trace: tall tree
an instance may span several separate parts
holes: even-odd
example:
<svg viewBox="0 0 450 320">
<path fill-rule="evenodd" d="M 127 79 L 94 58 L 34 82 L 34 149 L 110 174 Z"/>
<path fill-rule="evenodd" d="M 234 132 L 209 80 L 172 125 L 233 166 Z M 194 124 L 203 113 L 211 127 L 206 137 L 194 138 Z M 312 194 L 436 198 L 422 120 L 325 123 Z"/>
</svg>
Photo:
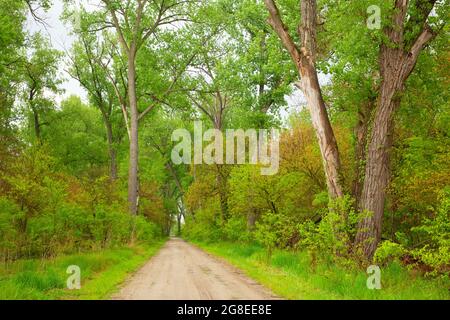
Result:
<svg viewBox="0 0 450 320">
<path fill-rule="evenodd" d="M 49 93 L 57 93 L 60 91 L 58 87 L 61 81 L 58 76 L 58 65 L 61 57 L 61 53 L 55 49 L 51 49 L 48 40 L 44 38 L 38 33 L 32 37 L 31 44 L 32 51 L 31 56 L 24 64 L 24 99 L 32 115 L 33 121 L 34 133 L 37 140 L 41 143 L 41 127 L 43 124 L 40 118 L 47 109 L 52 106 L 52 102 L 45 96 Z"/>
<path fill-rule="evenodd" d="M 296 45 L 287 28 L 282 19 L 279 9 L 273 0 L 265 0 L 264 2 L 270 14 L 269 22 L 279 37 L 283 45 L 290 55 L 295 65 L 300 76 L 300 81 L 296 84 L 302 91 L 306 98 L 311 116 L 312 123 L 315 129 L 321 152 L 328 190 L 330 198 L 342 197 L 343 193 L 343 187 L 341 182 L 340 171 L 341 166 L 338 148 L 335 136 L 330 121 L 325 103 L 322 94 L 316 69 L 316 49 L 317 5 L 316 0 L 302 0 L 300 3 L 300 11 L 301 21 L 298 27 L 298 35 L 300 39 L 300 46 Z"/>
<path fill-rule="evenodd" d="M 70 70 L 67 70 L 71 77 L 77 80 L 88 93 L 91 101 L 100 111 L 105 129 L 110 161 L 110 176 L 111 180 L 116 180 L 118 176 L 117 169 L 117 144 L 121 140 L 122 134 L 120 126 L 114 123 L 116 111 L 120 108 L 126 112 L 126 107 L 123 102 L 123 97 L 115 78 L 110 75 L 114 72 L 105 64 L 112 59 L 109 43 L 104 39 L 109 36 L 105 33 L 102 38 L 98 38 L 97 34 L 89 32 L 90 19 L 92 18 L 86 11 L 82 11 L 82 18 L 78 21 L 79 25 L 74 31 L 78 39 L 74 44 L 72 48 L 72 54 L 69 54 L 71 65 Z M 125 125 L 127 127 L 127 116 L 124 115 Z"/>
<path fill-rule="evenodd" d="M 138 108 L 136 60 L 139 52 L 149 39 L 162 27 L 173 23 L 185 19 L 184 9 L 186 1 L 168 1 L 162 0 L 156 1 L 144 0 L 128 1 L 125 3 L 115 0 L 102 0 L 109 18 L 108 20 L 102 23 L 103 27 L 114 26 L 121 46 L 122 52 L 127 62 L 127 82 L 128 88 L 127 93 L 130 112 L 130 145 L 129 162 L 128 185 L 128 194 L 129 210 L 132 215 L 136 215 L 138 207 L 138 157 L 139 153 L 138 132 L 139 119 L 155 106 L 152 104 L 146 108 L 141 113 Z"/>
<path fill-rule="evenodd" d="M 193 75 L 187 93 L 192 103 L 197 109 L 207 120 L 213 128 L 222 134 L 227 127 L 227 120 L 230 110 L 237 105 L 243 92 L 248 92 L 245 84 L 239 76 L 239 67 L 235 60 L 235 45 L 234 41 L 226 31 L 222 32 L 215 31 L 210 34 L 204 35 L 204 45 L 200 53 L 193 62 L 191 69 Z M 223 163 L 223 154 L 222 158 L 214 164 L 216 179 L 216 189 L 219 196 L 221 220 L 224 224 L 229 217 L 228 208 L 228 185 L 227 181 L 230 170 Z M 224 39 L 228 39 L 223 43 L 220 42 Z"/>
<path fill-rule="evenodd" d="M 433 13 L 438 0 L 395 0 L 391 16 L 391 22 L 384 28 L 385 40 L 380 46 L 379 57 L 379 64 L 381 83 L 371 131 L 368 140 L 367 163 L 365 169 L 365 176 L 359 208 L 367 214 L 359 223 L 357 235 L 355 241 L 356 246 L 361 248 L 366 258 L 371 259 L 381 238 L 383 218 L 386 194 L 386 189 L 390 180 L 390 155 L 393 142 L 393 135 L 394 115 L 400 105 L 406 82 L 414 69 L 418 58 L 425 46 L 436 37 L 445 24 L 446 16 L 442 16 L 442 20 Z M 445 1 L 439 4 L 444 5 Z"/>
</svg>

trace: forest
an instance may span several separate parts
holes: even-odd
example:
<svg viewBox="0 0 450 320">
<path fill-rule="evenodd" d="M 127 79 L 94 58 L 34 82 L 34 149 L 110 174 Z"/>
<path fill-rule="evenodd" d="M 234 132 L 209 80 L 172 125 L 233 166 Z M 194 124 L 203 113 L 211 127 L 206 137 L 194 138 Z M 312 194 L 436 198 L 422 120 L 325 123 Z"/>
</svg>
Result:
<svg viewBox="0 0 450 320">
<path fill-rule="evenodd" d="M 90 279 L 119 263 L 127 268 L 111 275 L 117 283 L 155 253 L 169 237 L 178 237 L 226 259 L 285 298 L 377 298 L 450 299 L 450 117 L 448 0 L 94 0 L 0 0 L 0 298 L 58 298 L 65 291 L 66 260 L 86 267 Z M 223 161 L 226 155 L 213 150 L 214 163 L 189 161 L 175 164 L 172 158 L 178 142 L 172 134 L 181 129 L 194 136 L 195 122 L 223 136 L 230 148 L 227 130 L 278 130 L 280 136 L 268 150 L 279 157 L 276 174 L 261 175 L 263 164 L 240 160 L 233 164 Z M 71 45 L 58 47 L 48 31 L 52 28 L 47 19 L 55 7 L 62 8 L 58 19 Z M 382 290 L 365 289 L 367 266 L 381 267 Z M 293 288 L 296 281 L 308 281 L 311 290 Z M 249 136 L 243 156 L 243 160 L 251 160 Z M 93 288 L 88 298 L 104 297 Z M 75 83 L 84 94 L 78 94 L 69 87 Z M 45 271 L 39 264 L 53 265 Z"/>
</svg>

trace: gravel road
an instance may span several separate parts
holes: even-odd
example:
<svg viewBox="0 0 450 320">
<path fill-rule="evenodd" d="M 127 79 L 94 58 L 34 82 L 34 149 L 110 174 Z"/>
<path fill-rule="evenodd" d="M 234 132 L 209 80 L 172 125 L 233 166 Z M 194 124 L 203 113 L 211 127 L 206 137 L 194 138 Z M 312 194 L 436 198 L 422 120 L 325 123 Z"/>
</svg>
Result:
<svg viewBox="0 0 450 320">
<path fill-rule="evenodd" d="M 178 238 L 171 238 L 162 249 L 137 272 L 124 283 L 120 291 L 112 297 L 113 299 L 132 300 L 196 300 L 200 299 L 207 300 L 238 300 L 242 299 L 255 300 L 278 299 L 275 295 L 261 285 L 245 276 L 242 272 L 225 262 L 218 259 L 198 248 Z"/>
</svg>

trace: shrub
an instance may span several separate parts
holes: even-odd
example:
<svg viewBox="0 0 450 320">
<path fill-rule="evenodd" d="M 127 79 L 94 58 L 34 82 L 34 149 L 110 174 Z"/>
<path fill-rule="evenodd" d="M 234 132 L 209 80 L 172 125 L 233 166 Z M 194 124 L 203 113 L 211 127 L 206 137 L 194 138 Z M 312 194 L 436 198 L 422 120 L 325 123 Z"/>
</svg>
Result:
<svg viewBox="0 0 450 320">
<path fill-rule="evenodd" d="M 49 156 L 45 146 L 29 148 L 17 156 L 17 161 L 10 165 L 8 174 L 0 172 L 0 213 L 0 258 L 6 262 L 20 258 L 51 257 L 63 253 L 70 253 L 74 251 L 99 249 L 122 245 L 130 241 L 132 218 L 126 210 L 126 201 L 120 194 L 120 183 L 112 183 L 108 177 L 102 176 L 95 178 L 78 178 L 56 172 L 55 159 Z M 149 240 L 159 236 L 158 227 L 151 220 L 151 216 L 138 216 L 137 221 L 137 239 L 142 240 Z"/>
<path fill-rule="evenodd" d="M 251 232 L 249 232 L 247 224 L 245 217 L 237 216 L 232 216 L 226 223 L 224 229 L 224 235 L 227 240 L 234 241 L 248 242 L 252 240 L 253 237 Z"/>
<path fill-rule="evenodd" d="M 270 211 L 263 215 L 262 220 L 256 223 L 255 237 L 258 242 L 266 248 L 269 259 L 270 258 L 275 248 L 285 248 L 289 246 L 293 235 L 297 232 L 295 223 L 287 216 L 281 213 L 274 213 Z"/>
<path fill-rule="evenodd" d="M 348 196 L 330 202 L 329 209 L 323 213 L 322 218 L 319 223 L 308 221 L 299 225 L 300 242 L 299 247 L 306 247 L 310 253 L 313 262 L 318 257 L 328 261 L 331 259 L 342 261 L 346 261 L 351 254 L 350 249 L 356 231 L 357 215 L 353 208 L 353 199 Z"/>
<path fill-rule="evenodd" d="M 161 233 L 161 229 L 154 223 L 139 215 L 136 219 L 136 236 L 137 240 L 143 241 L 147 241 L 155 239 L 162 236 Z"/>
<path fill-rule="evenodd" d="M 434 217 L 431 219 L 426 219 L 421 226 L 413 228 L 412 230 L 421 234 L 425 237 L 426 243 L 423 247 L 411 250 L 411 254 L 417 259 L 427 265 L 434 269 L 431 274 L 450 274 L 450 192 L 450 188 L 446 188 L 441 193 L 440 200 L 440 204 L 435 213 Z"/>
<path fill-rule="evenodd" d="M 19 207 L 12 201 L 4 197 L 0 197 L 0 257 L 7 261 L 12 259 L 15 253 L 17 235 L 17 231 L 14 225 L 15 220 L 21 217 L 22 213 Z"/>
<path fill-rule="evenodd" d="M 208 242 L 215 242 L 220 240 L 224 237 L 220 226 L 215 223 L 214 214 L 212 211 L 206 210 L 198 210 L 194 216 L 187 216 L 184 227 L 182 231 L 184 237 L 193 240 Z"/>
<path fill-rule="evenodd" d="M 405 248 L 400 244 L 391 241 L 388 240 L 381 242 L 376 251 L 374 257 L 374 262 L 381 265 L 386 265 L 391 262 L 400 258 L 407 252 Z"/>
</svg>

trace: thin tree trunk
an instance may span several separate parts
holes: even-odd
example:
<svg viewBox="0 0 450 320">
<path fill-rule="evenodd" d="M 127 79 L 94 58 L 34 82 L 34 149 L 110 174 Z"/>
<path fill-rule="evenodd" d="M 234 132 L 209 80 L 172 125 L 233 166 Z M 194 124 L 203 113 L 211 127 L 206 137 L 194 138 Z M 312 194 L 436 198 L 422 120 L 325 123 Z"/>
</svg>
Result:
<svg viewBox="0 0 450 320">
<path fill-rule="evenodd" d="M 371 100 L 364 104 L 360 107 L 358 111 L 358 121 L 354 129 L 354 133 L 356 141 L 355 150 L 355 165 L 354 169 L 355 175 L 352 187 L 352 193 L 355 199 L 356 204 L 359 204 L 361 196 L 363 186 L 364 178 L 365 166 L 367 151 L 367 140 L 370 122 L 371 118 L 371 114 L 375 106 L 375 101 Z"/>
<path fill-rule="evenodd" d="M 117 180 L 117 156 L 114 144 L 113 133 L 111 124 L 109 121 L 105 121 L 105 125 L 107 134 L 107 138 L 109 154 L 110 158 L 110 177 L 112 181 Z"/>
<path fill-rule="evenodd" d="M 32 108 L 34 123 L 34 129 L 36 138 L 39 143 L 41 142 L 41 131 L 40 124 L 39 115 L 37 111 L 33 106 Z"/>
<path fill-rule="evenodd" d="M 170 161 L 165 164 L 166 168 L 172 176 L 179 191 L 182 198 L 184 195 L 184 190 L 180 180 L 171 162 Z"/>
<path fill-rule="evenodd" d="M 177 234 L 178 236 L 181 235 L 181 213 L 177 213 Z"/>
<path fill-rule="evenodd" d="M 136 91 L 135 54 L 134 50 L 130 50 L 128 61 L 128 90 L 130 110 L 130 144 L 129 165 L 128 188 L 128 194 L 129 210 L 132 215 L 136 215 L 138 207 L 138 154 L 139 150 L 138 141 L 138 113 Z"/>
<path fill-rule="evenodd" d="M 117 166 L 116 151 L 114 145 L 114 139 L 111 121 L 110 118 L 110 113 L 108 114 L 103 104 L 103 101 L 100 94 L 97 96 L 100 97 L 99 102 L 99 108 L 102 114 L 103 121 L 105 128 L 108 147 L 108 151 L 110 164 L 110 177 L 111 181 L 117 180 Z"/>
<path fill-rule="evenodd" d="M 227 180 L 225 176 L 224 178 L 224 171 L 223 173 L 224 168 L 223 165 L 218 164 L 217 167 L 217 174 L 216 178 L 220 204 L 221 216 L 221 222 L 222 224 L 226 222 L 227 221 L 229 217 L 228 208 L 228 201 L 227 184 Z"/>
<path fill-rule="evenodd" d="M 257 214 L 256 209 L 253 208 L 248 214 L 247 217 L 247 227 L 250 232 L 254 231 L 256 226 L 256 221 L 258 217 L 258 212 Z"/>
</svg>

